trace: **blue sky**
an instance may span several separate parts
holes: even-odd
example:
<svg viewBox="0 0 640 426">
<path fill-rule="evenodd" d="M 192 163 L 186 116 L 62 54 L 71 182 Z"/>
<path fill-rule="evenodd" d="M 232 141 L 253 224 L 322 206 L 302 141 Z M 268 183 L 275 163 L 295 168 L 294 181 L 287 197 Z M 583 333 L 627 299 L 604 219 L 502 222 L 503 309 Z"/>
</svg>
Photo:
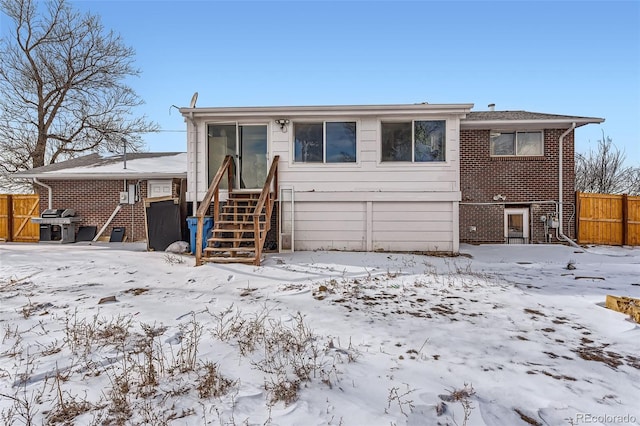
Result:
<svg viewBox="0 0 640 426">
<path fill-rule="evenodd" d="M 590 125 L 577 130 L 577 152 L 595 147 L 603 132 L 627 153 L 628 163 L 640 166 L 640 1 L 499 1 L 445 2 L 423 1 L 286 1 L 122 1 L 72 0 L 72 6 L 101 15 L 105 27 L 120 33 L 126 43 L 136 49 L 136 63 L 143 75 L 130 83 L 147 104 L 140 110 L 166 130 L 146 137 L 149 151 L 185 150 L 185 125 L 179 112 L 170 105 L 187 106 L 194 91 L 199 92 L 198 106 L 241 106 L 410 103 L 475 103 L 475 110 L 485 110 L 490 102 L 499 110 L 520 110 L 606 118 L 604 125 Z"/>
</svg>

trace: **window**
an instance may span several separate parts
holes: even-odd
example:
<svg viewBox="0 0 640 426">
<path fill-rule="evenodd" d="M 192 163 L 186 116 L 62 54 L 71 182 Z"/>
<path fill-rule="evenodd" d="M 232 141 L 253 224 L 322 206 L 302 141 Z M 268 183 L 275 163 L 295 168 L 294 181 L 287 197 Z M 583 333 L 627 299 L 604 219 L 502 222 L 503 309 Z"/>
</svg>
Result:
<svg viewBox="0 0 640 426">
<path fill-rule="evenodd" d="M 352 163 L 356 161 L 356 122 L 324 122 L 322 123 L 294 123 L 294 140 L 295 162 L 310 163 Z"/>
<path fill-rule="evenodd" d="M 396 161 L 419 162 L 440 162 L 445 161 L 445 133 L 446 125 L 444 120 L 437 121 L 388 122 L 381 123 L 381 161 L 385 162 Z"/>
<path fill-rule="evenodd" d="M 539 156 L 543 155 L 543 137 L 542 132 L 506 132 L 492 131 L 490 141 L 491 156 Z"/>
</svg>

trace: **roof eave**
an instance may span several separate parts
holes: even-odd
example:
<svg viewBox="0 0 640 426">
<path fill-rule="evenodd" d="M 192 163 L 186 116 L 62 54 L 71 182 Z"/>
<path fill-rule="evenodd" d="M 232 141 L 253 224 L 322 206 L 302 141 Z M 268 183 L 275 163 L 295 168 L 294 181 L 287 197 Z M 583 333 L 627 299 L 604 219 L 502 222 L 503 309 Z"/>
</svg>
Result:
<svg viewBox="0 0 640 426">
<path fill-rule="evenodd" d="M 183 178 L 187 178 L 187 172 L 179 173 L 121 173 L 117 174 L 111 173 L 96 173 L 92 174 L 80 173 L 16 173 L 12 176 L 17 179 L 31 179 L 35 178 L 45 180 L 110 180 L 133 179 L 162 179 Z"/>
<path fill-rule="evenodd" d="M 340 105 L 318 106 L 287 106 L 265 107 L 215 107 L 193 108 L 179 108 L 180 113 L 184 116 L 227 118 L 287 116 L 291 118 L 296 117 L 322 116 L 326 117 L 343 116 L 391 116 L 414 115 L 422 113 L 432 114 L 439 113 L 466 114 L 473 108 L 473 104 L 409 104 L 387 105 Z"/>
<path fill-rule="evenodd" d="M 544 119 L 538 120 L 534 119 L 526 120 L 461 120 L 460 125 L 461 129 L 491 129 L 514 128 L 539 128 L 543 129 L 548 128 L 568 128 L 575 122 L 577 127 L 589 124 L 599 124 L 605 121 L 603 118 L 577 118 L 555 119 Z"/>
</svg>

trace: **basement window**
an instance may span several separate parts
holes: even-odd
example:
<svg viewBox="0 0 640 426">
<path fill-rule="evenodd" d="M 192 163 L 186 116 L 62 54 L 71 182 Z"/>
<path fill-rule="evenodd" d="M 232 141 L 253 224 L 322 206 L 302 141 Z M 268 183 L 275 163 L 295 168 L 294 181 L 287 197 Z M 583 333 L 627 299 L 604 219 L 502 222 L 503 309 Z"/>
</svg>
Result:
<svg viewBox="0 0 640 426">
<path fill-rule="evenodd" d="M 511 132 L 491 131 L 490 138 L 490 151 L 492 156 L 543 156 L 543 133 L 540 131 L 521 131 Z"/>
</svg>

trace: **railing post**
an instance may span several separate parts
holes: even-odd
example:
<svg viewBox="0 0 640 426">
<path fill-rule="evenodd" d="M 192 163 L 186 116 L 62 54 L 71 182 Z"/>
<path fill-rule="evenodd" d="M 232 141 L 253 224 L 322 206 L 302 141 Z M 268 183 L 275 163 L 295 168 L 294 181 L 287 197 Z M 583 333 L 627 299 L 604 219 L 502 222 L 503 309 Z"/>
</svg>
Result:
<svg viewBox="0 0 640 426">
<path fill-rule="evenodd" d="M 232 158 L 231 161 L 227 168 L 226 173 L 227 171 L 228 194 L 231 194 L 233 189 L 233 183 L 234 185 L 233 178 L 233 171 L 235 167 L 235 162 Z"/>
<path fill-rule="evenodd" d="M 203 231 L 204 217 L 210 209 L 212 198 L 214 201 L 214 209 L 215 211 L 213 216 L 215 221 L 219 221 L 219 189 L 220 183 L 226 170 L 230 183 L 231 177 L 229 170 L 232 160 L 231 156 L 227 155 L 218 170 L 210 185 L 204 198 L 197 209 L 196 213 L 197 221 L 196 244 L 196 266 L 200 266 L 202 263 L 203 248 L 202 250 L 203 236 Z"/>
<path fill-rule="evenodd" d="M 215 223 L 216 223 L 220 220 L 219 213 L 219 185 L 218 185 L 215 190 L 214 195 L 214 210 L 213 215 Z"/>
</svg>

